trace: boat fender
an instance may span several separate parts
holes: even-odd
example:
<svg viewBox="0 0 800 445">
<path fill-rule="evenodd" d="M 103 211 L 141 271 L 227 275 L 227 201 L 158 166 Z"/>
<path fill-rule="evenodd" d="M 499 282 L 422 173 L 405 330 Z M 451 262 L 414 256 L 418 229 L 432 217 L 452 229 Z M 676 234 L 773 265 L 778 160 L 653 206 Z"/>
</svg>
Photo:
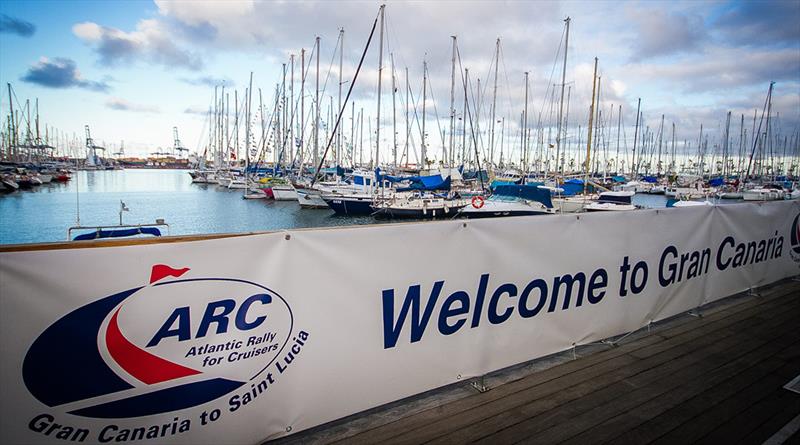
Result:
<svg viewBox="0 0 800 445">
<path fill-rule="evenodd" d="M 482 196 L 473 196 L 471 203 L 474 208 L 479 209 L 483 207 L 485 200 Z"/>
</svg>

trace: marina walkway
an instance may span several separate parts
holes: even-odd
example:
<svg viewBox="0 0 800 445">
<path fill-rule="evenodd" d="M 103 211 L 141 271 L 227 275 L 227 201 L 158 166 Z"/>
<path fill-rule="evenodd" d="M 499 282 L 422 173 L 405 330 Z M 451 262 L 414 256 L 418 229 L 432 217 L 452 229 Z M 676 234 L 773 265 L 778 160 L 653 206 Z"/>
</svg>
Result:
<svg viewBox="0 0 800 445">
<path fill-rule="evenodd" d="M 507 372 L 506 381 L 485 380 L 491 389 L 482 393 L 462 384 L 399 402 L 285 438 L 281 443 L 308 443 L 455 444 L 476 442 L 490 444 L 523 443 L 613 444 L 760 443 L 772 438 L 771 443 L 800 443 L 800 395 L 782 387 L 800 374 L 800 283 L 789 281 L 762 290 L 759 297 L 737 296 L 701 310 L 702 317 L 684 315 L 673 318 L 648 332 L 641 331 L 622 340 L 617 347 L 595 346 L 560 355 L 544 365 L 532 363 Z"/>
</svg>

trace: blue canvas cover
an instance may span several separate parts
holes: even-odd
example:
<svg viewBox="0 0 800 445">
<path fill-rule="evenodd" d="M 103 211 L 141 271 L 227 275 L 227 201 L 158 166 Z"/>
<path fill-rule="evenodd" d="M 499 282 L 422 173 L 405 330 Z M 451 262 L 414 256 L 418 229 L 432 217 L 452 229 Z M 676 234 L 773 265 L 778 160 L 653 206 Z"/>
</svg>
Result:
<svg viewBox="0 0 800 445">
<path fill-rule="evenodd" d="M 448 176 L 444 181 L 440 175 L 435 175 L 431 176 L 424 176 L 408 178 L 406 179 L 411 181 L 410 187 L 400 188 L 396 189 L 399 191 L 407 191 L 418 190 L 423 191 L 450 190 L 451 186 L 451 178 Z"/>
<path fill-rule="evenodd" d="M 658 181 L 657 177 L 653 176 L 645 176 L 642 178 L 644 182 L 651 183 L 657 183 Z"/>
<path fill-rule="evenodd" d="M 721 177 L 716 177 L 718 178 L 713 178 L 709 180 L 709 185 L 713 187 L 717 187 L 722 185 L 724 183 L 724 179 Z"/>
<path fill-rule="evenodd" d="M 542 189 L 534 185 L 499 185 L 494 190 L 494 195 L 501 196 L 505 196 L 521 198 L 527 200 L 540 202 L 548 208 L 553 208 L 552 204 L 550 191 L 546 189 Z"/>
<path fill-rule="evenodd" d="M 582 192 L 584 188 L 584 181 L 580 179 L 572 179 L 565 181 L 561 188 L 564 190 L 562 194 L 565 196 L 570 196 L 575 195 Z"/>
<path fill-rule="evenodd" d="M 106 230 L 99 230 L 79 235 L 73 238 L 74 241 L 100 239 L 105 238 L 128 237 L 140 234 L 146 234 L 156 236 L 161 236 L 161 233 L 159 229 L 155 227 L 140 227 L 142 228 Z"/>
</svg>

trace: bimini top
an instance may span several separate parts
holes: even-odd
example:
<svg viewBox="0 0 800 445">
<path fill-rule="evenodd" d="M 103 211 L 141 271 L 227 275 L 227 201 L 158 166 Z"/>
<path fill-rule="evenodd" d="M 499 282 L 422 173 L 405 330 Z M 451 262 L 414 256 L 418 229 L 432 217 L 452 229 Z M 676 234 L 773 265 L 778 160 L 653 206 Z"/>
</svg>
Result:
<svg viewBox="0 0 800 445">
<path fill-rule="evenodd" d="M 551 194 L 549 190 L 533 185 L 497 185 L 494 189 L 494 195 L 502 196 L 513 197 L 539 202 L 548 208 L 552 208 Z"/>
</svg>

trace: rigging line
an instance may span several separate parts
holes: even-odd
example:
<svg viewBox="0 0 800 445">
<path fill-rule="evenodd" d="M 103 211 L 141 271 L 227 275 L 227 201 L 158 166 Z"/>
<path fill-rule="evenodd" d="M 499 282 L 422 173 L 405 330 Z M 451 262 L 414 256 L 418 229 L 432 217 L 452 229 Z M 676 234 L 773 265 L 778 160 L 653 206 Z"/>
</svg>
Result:
<svg viewBox="0 0 800 445">
<path fill-rule="evenodd" d="M 475 138 L 474 126 L 470 125 L 471 129 L 471 134 L 473 141 L 475 145 L 475 153 L 476 159 L 475 159 L 477 170 L 477 174 L 481 184 L 481 190 L 485 190 L 485 185 L 483 179 L 483 175 L 481 171 L 479 153 L 478 154 L 477 142 Z M 466 78 L 465 78 L 461 60 L 460 51 L 457 45 L 456 47 L 456 53 L 459 63 L 459 67 L 462 68 L 461 70 L 462 83 L 464 87 L 465 93 L 468 91 L 467 88 Z M 465 108 L 470 119 L 470 124 L 472 124 L 472 118 L 468 101 Z M 466 116 L 465 118 L 465 125 L 466 123 Z"/>
<path fill-rule="evenodd" d="M 428 82 L 429 90 L 431 95 L 431 99 L 433 102 L 434 108 L 434 112 L 436 116 L 436 120 L 439 136 L 442 138 L 441 142 L 444 147 L 446 141 L 444 137 L 442 132 L 442 128 L 440 118 L 436 104 L 437 104 L 429 77 L 428 76 L 427 84 Z M 422 105 L 425 106 L 425 104 Z"/>
<path fill-rule="evenodd" d="M 339 37 L 337 38 L 337 42 L 331 57 L 331 61 L 329 64 L 329 68 L 323 83 L 322 94 L 324 97 L 327 86 L 327 83 L 330 77 L 333 67 L 334 60 L 337 53 L 336 49 L 340 47 L 339 46 L 341 41 L 341 33 L 338 33 Z"/>
<path fill-rule="evenodd" d="M 507 67 L 505 63 L 504 50 L 501 44 L 500 51 L 500 56 L 502 60 L 503 72 L 506 83 L 505 82 L 507 95 L 505 96 L 506 102 L 506 115 L 514 116 L 516 113 L 512 113 L 513 107 L 511 101 L 510 86 L 511 84 L 508 75 Z M 516 151 L 517 144 L 512 142 L 516 135 L 515 131 L 513 136 L 509 136 L 509 143 L 510 147 L 508 150 L 508 159 L 510 161 Z M 509 119 L 509 131 L 511 130 L 512 125 L 516 125 L 516 119 Z"/>
<path fill-rule="evenodd" d="M 561 37 L 559 40 L 559 44 L 557 48 L 557 51 L 553 60 L 554 60 L 549 79 L 547 84 L 548 86 L 545 91 L 543 102 L 540 109 L 540 114 L 543 112 L 545 104 L 546 99 L 552 87 L 553 78 L 558 62 L 558 57 L 560 53 L 564 39 L 565 34 L 566 30 L 566 24 L 564 28 L 563 28 Z"/>
<path fill-rule="evenodd" d="M 359 74 L 370 45 L 375 29 L 377 25 L 378 19 L 383 11 L 384 6 L 381 6 L 378 14 L 375 19 L 368 39 L 352 81 L 349 86 L 347 94 L 345 99 L 343 108 L 339 110 L 336 122 L 332 132 L 319 163 L 315 171 L 311 184 L 312 188 L 315 183 L 330 147 L 334 139 L 347 103 L 350 97 Z"/>
</svg>

